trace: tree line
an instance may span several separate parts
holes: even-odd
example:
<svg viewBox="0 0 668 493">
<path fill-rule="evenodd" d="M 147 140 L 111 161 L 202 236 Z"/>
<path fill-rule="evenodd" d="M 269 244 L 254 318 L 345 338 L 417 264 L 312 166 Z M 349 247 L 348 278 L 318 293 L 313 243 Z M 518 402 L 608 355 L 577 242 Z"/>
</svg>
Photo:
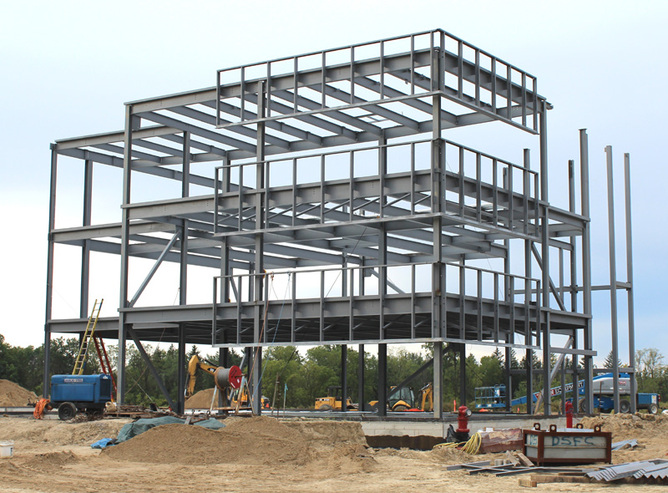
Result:
<svg viewBox="0 0 668 493">
<path fill-rule="evenodd" d="M 329 388 L 341 385 L 341 346 L 328 345 L 312 347 L 304 351 L 292 346 L 278 346 L 265 349 L 262 354 L 261 377 L 262 393 L 277 407 L 312 409 L 316 398 L 326 396 Z M 10 380 L 41 396 L 43 381 L 44 347 L 21 347 L 8 345 L 0 333 L 0 378 Z M 139 351 L 132 345 L 128 345 L 126 356 L 126 402 L 130 404 L 163 406 L 167 403 Z M 475 403 L 475 388 L 492 386 L 504 383 L 506 379 L 504 351 L 496 349 L 492 354 L 478 358 L 470 353 L 465 357 L 466 386 L 466 405 L 472 407 Z M 668 392 L 668 367 L 663 362 L 663 356 L 656 348 L 638 350 L 636 357 L 638 392 L 659 392 L 664 402 Z M 433 355 L 433 346 L 426 343 L 418 354 L 400 347 L 394 348 L 387 355 L 387 386 L 396 385 L 427 363 Z M 173 344 L 167 347 L 144 345 L 152 363 L 174 401 L 184 392 L 177 382 L 178 350 Z M 461 405 L 459 387 L 461 366 L 460 355 L 458 351 L 446 351 L 443 357 L 443 379 L 444 409 L 451 409 L 454 401 Z M 78 339 L 53 338 L 50 347 L 50 374 L 70 374 L 79 349 Z M 377 398 L 378 362 L 376 354 L 365 352 L 363 357 L 364 371 L 364 400 L 368 402 Z M 510 351 L 511 383 L 511 396 L 516 397 L 526 395 L 526 357 L 517 359 L 514 351 Z M 356 403 L 359 399 L 359 371 L 360 357 L 358 351 L 349 347 L 346 360 L 348 397 Z M 213 387 L 213 378 L 209 373 L 198 371 L 195 392 Z M 416 391 L 433 380 L 433 372 L 429 368 L 409 384 Z M 206 355 L 196 346 L 192 346 L 185 360 L 196 354 L 205 361 L 217 365 L 218 353 Z M 85 373 L 99 373 L 97 357 L 94 353 L 88 359 Z M 231 349 L 228 356 L 230 364 L 242 364 L 242 354 Z M 535 372 L 534 377 L 534 390 L 542 389 L 542 372 Z M 117 348 L 111 344 L 107 348 L 113 365 L 116 361 Z M 542 363 L 533 352 L 532 366 L 536 371 L 542 367 Z M 572 381 L 572 373 L 568 372 L 566 382 Z M 571 362 L 566 359 L 565 366 L 571 368 Z"/>
</svg>

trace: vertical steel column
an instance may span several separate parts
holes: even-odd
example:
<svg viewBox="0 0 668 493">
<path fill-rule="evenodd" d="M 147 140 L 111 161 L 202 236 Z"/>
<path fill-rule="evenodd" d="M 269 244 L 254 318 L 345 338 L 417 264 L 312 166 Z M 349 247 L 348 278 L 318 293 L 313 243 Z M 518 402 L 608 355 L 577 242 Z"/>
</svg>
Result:
<svg viewBox="0 0 668 493">
<path fill-rule="evenodd" d="M 632 373 L 630 381 L 630 395 L 631 413 L 636 413 L 637 389 L 635 355 L 635 340 L 634 317 L 633 273 L 632 233 L 631 196 L 630 171 L 630 154 L 624 153 L 625 200 L 626 245 L 627 277 L 627 295 L 629 355 L 629 365 L 632 369 Z"/>
<path fill-rule="evenodd" d="M 549 242 L 549 211 L 548 188 L 548 166 L 547 143 L 547 105 L 543 100 L 539 123 L 540 131 L 540 162 L 541 184 L 541 199 L 544 209 L 544 214 L 542 218 L 542 233 L 541 237 L 542 249 L 542 302 L 541 306 L 543 317 L 543 373 L 544 377 L 543 390 L 544 414 L 550 415 L 550 406 L 551 402 L 550 391 L 551 383 L 550 352 L 551 340 L 550 313 L 549 293 L 550 279 Z"/>
<path fill-rule="evenodd" d="M 252 386 L 253 397 L 252 402 L 252 413 L 258 416 L 261 412 L 261 368 L 262 352 L 261 343 L 264 320 L 263 286 L 265 281 L 264 276 L 264 235 L 266 211 L 264 197 L 266 196 L 265 169 L 265 121 L 260 121 L 257 125 L 256 157 L 257 161 L 256 172 L 256 187 L 255 202 L 256 212 L 254 296 L 255 305 L 254 314 L 254 332 L 255 354 L 252 373 L 253 377 Z M 266 118 L 266 90 L 265 81 L 258 82 L 258 93 L 257 97 L 258 107 L 258 118 Z"/>
<path fill-rule="evenodd" d="M 617 306 L 617 289 L 615 229 L 614 194 L 613 171 L 612 146 L 605 146 L 606 159 L 607 181 L 608 215 L 609 245 L 610 298 L 611 308 L 611 324 L 613 376 L 613 391 L 615 408 L 615 412 L 620 412 L 619 375 L 619 362 Z"/>
<path fill-rule="evenodd" d="M 571 312 L 577 312 L 577 256 L 576 258 L 577 245 L 575 237 L 571 237 L 570 241 L 571 249 L 569 254 L 570 266 L 570 290 Z M 576 215 L 575 192 L 575 164 L 574 160 L 568 160 L 569 187 L 569 211 Z M 579 401 L 578 364 L 579 357 L 575 352 L 572 356 L 572 368 L 573 374 L 572 378 L 573 388 L 573 405 L 576 412 L 579 412 Z M 577 329 L 575 329 L 572 336 L 573 340 L 572 348 L 576 349 L 578 345 Z"/>
<path fill-rule="evenodd" d="M 343 344 L 341 347 L 341 384 L 342 388 L 341 403 L 341 411 L 347 411 L 347 362 L 347 345 Z"/>
<path fill-rule="evenodd" d="M 380 223 L 378 230 L 378 258 L 379 270 L 378 274 L 379 314 L 379 340 L 385 339 L 385 297 L 387 294 L 387 234 L 384 222 Z M 381 217 L 384 213 L 384 206 L 386 201 L 386 197 L 384 187 L 384 178 L 387 173 L 387 141 L 383 133 L 379 141 L 378 181 L 380 189 L 379 204 Z"/>
<path fill-rule="evenodd" d="M 579 129 L 581 177 L 581 214 L 584 219 L 584 226 L 582 240 L 582 262 L 583 284 L 583 312 L 586 318 L 583 337 L 584 341 L 584 349 L 593 351 L 592 320 L 591 322 L 592 308 L 591 267 L 590 209 L 589 180 L 588 137 L 585 129 Z M 585 354 L 584 358 L 585 380 L 585 390 L 584 411 L 590 414 L 593 410 L 593 357 Z"/>
<path fill-rule="evenodd" d="M 378 344 L 378 402 L 377 406 L 378 410 L 378 416 L 385 417 L 387 414 L 387 359 L 387 344 Z"/>
<path fill-rule="evenodd" d="M 188 253 L 188 231 L 189 227 L 187 219 L 183 219 L 181 225 L 182 232 L 180 239 L 180 257 L 179 272 L 180 276 L 179 283 L 179 304 L 182 306 L 187 305 Z M 182 391 L 185 387 L 186 361 L 186 327 L 184 323 L 180 323 L 178 329 L 178 367 L 177 371 L 178 395 L 178 400 L 177 405 L 179 414 L 184 412 L 184 401 L 185 397 Z M 183 155 L 181 193 L 182 198 L 189 197 L 190 183 L 190 132 L 184 132 L 183 137 Z"/>
<path fill-rule="evenodd" d="M 43 397 L 47 398 L 50 393 L 49 389 L 50 383 L 50 353 L 51 327 L 50 323 L 52 316 L 53 276 L 54 249 L 53 232 L 55 225 L 56 202 L 57 190 L 57 149 L 56 144 L 51 144 L 50 188 L 49 205 L 48 232 L 47 267 L 46 272 L 46 291 L 44 337 L 44 364 L 43 387 Z"/>
<path fill-rule="evenodd" d="M 220 269 L 221 283 L 220 290 L 221 302 L 226 303 L 230 303 L 230 284 L 231 280 L 227 277 L 231 274 L 230 263 L 230 257 L 229 240 L 227 236 L 223 236 L 220 251 Z M 221 188 L 223 193 L 230 191 L 230 180 L 231 178 L 230 163 L 226 156 L 223 160 L 223 167 Z M 213 322 L 212 343 L 215 344 L 219 342 L 228 342 L 226 341 L 218 341 L 217 333 L 218 329 L 217 322 L 217 313 L 213 313 Z M 216 209 L 220 206 L 217 202 L 215 205 Z M 214 293 L 215 297 L 219 293 Z M 241 296 L 240 292 L 237 296 Z"/>
<path fill-rule="evenodd" d="M 359 344 L 358 347 L 358 401 L 359 411 L 366 411 L 365 386 L 365 350 L 363 344 Z M 360 270 L 361 277 L 362 275 Z"/>
<path fill-rule="evenodd" d="M 460 344 L 459 351 L 460 380 L 460 395 L 459 397 L 460 401 L 460 405 L 466 405 L 467 401 L 466 369 L 466 344 Z"/>
<path fill-rule="evenodd" d="M 512 392 L 512 378 L 511 369 L 512 351 L 511 347 L 507 345 L 505 348 L 505 352 L 504 379 L 506 387 L 506 391 L 505 408 L 506 412 L 510 412 L 512 407 L 511 408 Z M 506 338 L 506 343 L 509 343 L 509 336 L 507 333 Z"/>
<path fill-rule="evenodd" d="M 88 318 L 89 294 L 90 268 L 90 240 L 84 238 L 82 248 L 81 275 L 80 298 L 80 318 Z M 93 179 L 93 162 L 87 158 L 84 163 L 84 178 L 83 201 L 83 213 L 82 226 L 88 226 L 91 224 L 92 191 Z"/>
<path fill-rule="evenodd" d="M 117 405 L 124 405 L 126 384 L 125 375 L 126 339 L 126 320 L 127 314 L 125 310 L 129 308 L 128 297 L 130 222 L 131 186 L 132 154 L 132 132 L 139 127 L 140 119 L 133 115 L 133 105 L 126 105 L 124 145 L 123 184 L 121 236 L 120 281 L 119 314 L 118 343 L 117 384 Z"/>
<path fill-rule="evenodd" d="M 441 137 L 442 131 L 441 109 L 442 103 L 441 93 L 437 93 L 432 98 L 432 124 L 433 128 L 431 150 L 431 210 L 435 214 L 432 222 L 433 234 L 432 285 L 432 338 L 445 338 L 447 334 L 446 291 L 446 276 L 443 258 L 442 215 L 445 211 L 445 166 L 444 145 Z M 434 351 L 433 382 L 434 405 L 433 414 L 436 419 L 441 419 L 443 414 L 443 393 L 442 342 L 434 342 Z M 432 50 L 431 68 L 432 84 L 440 90 L 442 88 L 443 76 L 442 58 L 437 50 Z M 464 310 L 464 306 L 460 306 L 459 310 Z"/>
</svg>

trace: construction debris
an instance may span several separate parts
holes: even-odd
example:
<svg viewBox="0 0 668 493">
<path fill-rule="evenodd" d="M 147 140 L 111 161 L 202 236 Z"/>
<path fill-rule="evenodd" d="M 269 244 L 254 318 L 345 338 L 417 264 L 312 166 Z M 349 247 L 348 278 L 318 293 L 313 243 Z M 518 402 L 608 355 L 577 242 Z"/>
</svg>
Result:
<svg viewBox="0 0 668 493">
<path fill-rule="evenodd" d="M 614 451 L 631 448 L 634 448 L 638 446 L 638 443 L 636 439 L 628 439 L 630 440 L 625 440 L 613 443 L 611 446 L 611 450 Z"/>
<path fill-rule="evenodd" d="M 493 453 L 514 450 L 522 450 L 522 431 L 519 427 L 514 429 L 506 429 L 487 431 L 479 431 L 479 433 L 481 440 L 479 453 Z"/>
<path fill-rule="evenodd" d="M 668 460 L 660 459 L 654 459 L 646 461 L 641 461 L 622 464 L 602 468 L 598 470 L 587 473 L 587 477 L 591 478 L 597 481 L 603 481 L 610 482 L 628 478 L 639 479 L 659 479 L 664 481 L 668 480 Z"/>
</svg>

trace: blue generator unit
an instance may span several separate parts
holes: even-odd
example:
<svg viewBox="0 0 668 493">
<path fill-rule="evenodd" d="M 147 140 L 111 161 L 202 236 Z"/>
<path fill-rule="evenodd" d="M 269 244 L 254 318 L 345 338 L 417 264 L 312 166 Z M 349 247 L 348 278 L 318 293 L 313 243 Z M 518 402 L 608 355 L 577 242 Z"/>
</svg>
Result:
<svg viewBox="0 0 668 493">
<path fill-rule="evenodd" d="M 51 379 L 51 397 L 50 402 L 51 406 L 58 409 L 58 415 L 61 420 L 71 419 L 80 411 L 90 414 L 98 414 L 103 412 L 106 404 L 112 397 L 112 382 L 110 376 L 105 374 L 96 375 L 53 375 Z"/>
</svg>

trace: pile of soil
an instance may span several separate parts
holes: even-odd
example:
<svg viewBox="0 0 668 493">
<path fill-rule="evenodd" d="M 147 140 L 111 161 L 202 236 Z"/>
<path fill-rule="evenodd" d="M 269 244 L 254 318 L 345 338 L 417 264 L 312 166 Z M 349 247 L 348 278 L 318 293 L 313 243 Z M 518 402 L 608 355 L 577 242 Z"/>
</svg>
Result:
<svg viewBox="0 0 668 493">
<path fill-rule="evenodd" d="M 63 422 L 59 420 L 35 420 L 31 419 L 8 419 L 0 420 L 0 440 L 12 440 L 18 443 L 26 444 L 27 442 L 38 443 L 47 443 L 53 445 L 84 445 L 88 446 L 101 438 L 115 438 L 122 426 L 131 420 L 104 420 L 81 423 Z"/>
<path fill-rule="evenodd" d="M 209 409 L 211 405 L 212 397 L 213 399 L 214 388 L 211 388 L 200 391 L 196 393 L 190 397 L 185 401 L 185 409 Z M 218 407 L 217 398 L 215 403 L 214 401 L 214 407 Z"/>
<path fill-rule="evenodd" d="M 588 428 L 593 429 L 596 425 L 601 426 L 601 431 L 612 433 L 614 441 L 643 438 L 652 438 L 662 434 L 668 434 L 668 416 L 660 414 L 656 415 L 648 414 L 609 414 L 582 418 L 580 421 L 584 428 Z"/>
<path fill-rule="evenodd" d="M 612 433 L 612 439 L 613 443 L 618 441 L 636 439 L 638 444 L 635 448 L 613 451 L 613 463 L 620 463 L 659 458 L 665 459 L 668 454 L 668 444 L 664 437 L 668 436 L 668 416 L 663 415 L 642 414 L 619 414 L 603 415 L 582 418 L 580 422 L 584 427 L 593 429 L 597 425 L 601 425 L 601 431 Z"/>
<path fill-rule="evenodd" d="M 338 459 L 332 463 L 332 467 L 349 468 L 351 462 L 368 463 L 368 457 L 365 453 L 365 440 L 359 423 L 349 423 L 357 426 L 357 433 L 352 426 L 345 432 L 326 437 L 325 428 L 321 427 L 322 423 L 312 423 L 304 427 L 301 422 L 285 424 L 274 418 L 261 416 L 233 420 L 220 430 L 211 430 L 195 426 L 172 424 L 157 427 L 118 445 L 105 449 L 103 455 L 117 460 L 156 463 L 273 465 L 287 464 L 301 466 L 323 460 L 324 456 Z M 333 432 L 337 427 L 333 426 L 328 429 Z M 322 454 L 325 448 L 329 449 L 327 454 Z"/>
<path fill-rule="evenodd" d="M 37 395 L 33 392 L 26 389 L 13 382 L 4 379 L 0 379 L 0 407 L 17 407 L 34 405 L 38 399 Z"/>
</svg>

